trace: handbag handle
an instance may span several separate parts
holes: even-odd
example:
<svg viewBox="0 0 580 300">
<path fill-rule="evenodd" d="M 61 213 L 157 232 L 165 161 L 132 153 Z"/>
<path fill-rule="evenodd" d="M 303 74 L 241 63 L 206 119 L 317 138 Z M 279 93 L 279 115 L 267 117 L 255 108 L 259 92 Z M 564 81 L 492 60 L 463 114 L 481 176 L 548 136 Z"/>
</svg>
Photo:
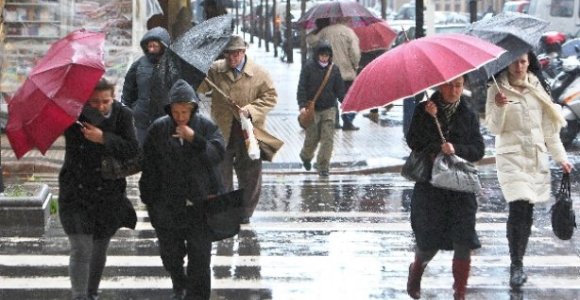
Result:
<svg viewBox="0 0 580 300">
<path fill-rule="evenodd" d="M 433 117 L 439 134 L 442 141 L 442 143 L 446 143 L 446 139 L 443 134 L 439 121 L 437 118 L 438 117 Z"/>
<path fill-rule="evenodd" d="M 566 199 L 570 199 L 571 201 L 571 191 L 570 174 L 568 173 L 563 173 L 559 190 L 559 194 L 567 196 Z"/>
</svg>

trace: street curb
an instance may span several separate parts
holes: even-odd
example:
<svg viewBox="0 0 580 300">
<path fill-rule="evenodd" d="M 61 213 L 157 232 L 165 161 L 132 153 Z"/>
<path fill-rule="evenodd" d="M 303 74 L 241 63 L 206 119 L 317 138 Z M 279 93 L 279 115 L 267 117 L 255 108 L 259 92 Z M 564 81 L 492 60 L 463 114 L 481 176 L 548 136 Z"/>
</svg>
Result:
<svg viewBox="0 0 580 300">
<path fill-rule="evenodd" d="M 28 174 L 41 173 L 58 173 L 61 168 L 61 162 L 57 163 L 48 158 L 35 161 L 3 161 L 2 166 L 4 175 Z M 385 173 L 400 173 L 402 165 L 391 165 L 389 166 L 367 167 L 368 168 L 362 167 L 338 168 L 330 169 L 329 175 L 365 175 Z M 262 174 L 269 175 L 313 175 L 317 174 L 316 172 L 295 168 L 290 169 L 282 167 L 272 167 L 268 168 L 263 168 Z M 486 157 L 478 162 L 478 165 L 486 165 L 495 164 L 495 157 Z M 280 165 L 290 165 L 287 163 L 280 163 Z"/>
</svg>

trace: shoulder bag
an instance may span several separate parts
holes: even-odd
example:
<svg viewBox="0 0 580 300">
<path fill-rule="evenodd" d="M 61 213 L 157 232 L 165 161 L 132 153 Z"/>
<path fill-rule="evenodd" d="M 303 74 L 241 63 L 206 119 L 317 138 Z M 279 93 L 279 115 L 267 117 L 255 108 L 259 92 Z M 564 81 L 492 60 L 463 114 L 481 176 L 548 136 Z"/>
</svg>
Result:
<svg viewBox="0 0 580 300">
<path fill-rule="evenodd" d="M 322 91 L 327 83 L 332 69 L 334 64 L 331 63 L 320 86 L 317 91 L 313 99 L 308 101 L 307 105 L 303 111 L 301 111 L 298 117 L 298 121 L 301 128 L 306 129 L 311 126 L 314 122 L 315 107 L 315 103 L 321 95 Z"/>
<path fill-rule="evenodd" d="M 139 173 L 141 170 L 141 163 L 143 158 L 141 150 L 139 150 L 138 155 L 132 158 L 127 159 L 123 160 L 118 159 L 112 156 L 104 156 L 101 162 L 101 178 L 109 180 L 114 180 L 123 178 Z"/>
<path fill-rule="evenodd" d="M 472 163 L 454 154 L 448 155 L 441 152 L 434 159 L 430 182 L 433 186 L 454 191 L 472 193 L 477 193 L 481 188 L 477 167 Z M 438 131 L 443 143 L 447 142 L 446 141 L 437 118 L 434 118 Z"/>
<path fill-rule="evenodd" d="M 575 214 L 572 205 L 570 180 L 570 176 L 568 173 L 564 173 L 562 177 L 560 188 L 556 196 L 556 202 L 551 208 L 551 218 L 552 230 L 557 237 L 562 240 L 569 240 L 573 235 L 575 227 L 576 229 Z"/>
</svg>

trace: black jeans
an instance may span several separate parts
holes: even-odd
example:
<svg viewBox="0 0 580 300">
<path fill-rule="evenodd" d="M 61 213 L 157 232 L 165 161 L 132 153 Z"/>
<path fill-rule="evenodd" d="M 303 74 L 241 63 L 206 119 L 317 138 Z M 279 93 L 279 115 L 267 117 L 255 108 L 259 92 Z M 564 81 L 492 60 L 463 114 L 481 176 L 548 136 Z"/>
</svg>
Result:
<svg viewBox="0 0 580 300">
<path fill-rule="evenodd" d="M 208 238 L 205 222 L 199 212 L 191 208 L 187 208 L 190 215 L 188 219 L 189 223 L 186 228 L 172 229 L 155 228 L 159 241 L 160 255 L 165 269 L 169 272 L 172 280 L 174 291 L 186 290 L 186 299 L 202 299 L 206 300 L 210 298 L 211 284 L 211 273 L 210 269 L 211 255 L 211 242 Z M 184 273 L 184 259 L 187 254 L 188 260 L 188 265 Z"/>
</svg>

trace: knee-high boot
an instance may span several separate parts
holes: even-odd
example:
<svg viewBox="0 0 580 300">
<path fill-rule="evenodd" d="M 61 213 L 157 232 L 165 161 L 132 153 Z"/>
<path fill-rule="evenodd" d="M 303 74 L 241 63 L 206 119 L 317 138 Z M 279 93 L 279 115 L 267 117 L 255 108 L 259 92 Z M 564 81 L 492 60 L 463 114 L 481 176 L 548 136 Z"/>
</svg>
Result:
<svg viewBox="0 0 580 300">
<path fill-rule="evenodd" d="M 454 259 L 453 262 L 452 269 L 454 280 L 454 286 L 453 284 L 454 292 L 454 300 L 464 300 L 465 298 L 466 288 L 470 270 L 470 260 Z"/>
<path fill-rule="evenodd" d="M 531 234 L 531 224 L 527 222 L 521 224 L 507 224 L 507 235 L 508 239 L 511 263 L 510 268 L 510 286 L 515 289 L 520 288 L 527 280 L 527 276 L 524 271 L 523 266 L 523 258 L 525 254 L 530 234 Z"/>
<path fill-rule="evenodd" d="M 414 262 L 410 264 L 407 285 L 407 292 L 410 297 L 414 299 L 420 299 L 421 286 L 421 282 L 422 276 L 428 262 L 424 262 L 419 256 L 415 255 L 415 259 Z"/>
</svg>

